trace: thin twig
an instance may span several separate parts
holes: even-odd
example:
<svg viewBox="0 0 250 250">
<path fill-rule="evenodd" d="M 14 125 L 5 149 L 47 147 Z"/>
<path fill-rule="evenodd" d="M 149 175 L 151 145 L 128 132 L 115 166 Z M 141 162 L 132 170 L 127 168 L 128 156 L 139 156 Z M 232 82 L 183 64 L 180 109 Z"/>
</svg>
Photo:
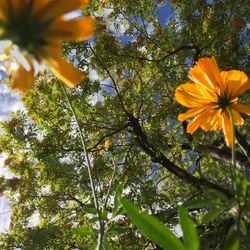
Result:
<svg viewBox="0 0 250 250">
<path fill-rule="evenodd" d="M 113 167 L 113 171 L 112 176 L 110 181 L 108 190 L 106 196 L 104 203 L 104 209 L 106 209 L 107 204 L 108 200 L 111 190 L 113 182 L 114 181 L 117 168 L 117 166 L 114 160 L 112 153 L 110 153 L 111 158 L 113 165 L 114 169 Z"/>
<path fill-rule="evenodd" d="M 98 244 L 97 249 L 100 250 L 102 249 L 103 236 L 104 231 L 103 229 L 103 225 L 102 221 L 101 214 L 97 197 L 93 175 L 92 173 L 90 160 L 85 141 L 83 133 L 78 119 L 74 108 L 67 92 L 65 87 L 63 83 L 61 83 L 62 88 L 69 105 L 72 113 L 77 124 L 78 129 L 81 141 L 83 151 L 85 156 L 88 172 L 91 188 L 94 201 L 95 208 L 97 213 L 99 224 L 99 231 Z"/>
</svg>

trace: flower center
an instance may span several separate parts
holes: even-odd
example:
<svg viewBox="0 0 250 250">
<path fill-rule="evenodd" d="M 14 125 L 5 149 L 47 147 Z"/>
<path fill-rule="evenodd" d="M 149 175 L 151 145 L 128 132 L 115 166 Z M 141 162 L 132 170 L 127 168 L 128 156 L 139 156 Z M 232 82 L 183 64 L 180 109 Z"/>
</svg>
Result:
<svg viewBox="0 0 250 250">
<path fill-rule="evenodd" d="M 217 101 L 216 105 L 217 103 L 221 109 L 225 110 L 231 103 L 231 99 L 226 96 L 223 96 L 217 95 Z"/>
<path fill-rule="evenodd" d="M 15 44 L 21 49 L 31 54 L 36 55 L 36 47 L 46 45 L 47 43 L 43 36 L 45 30 L 47 29 L 51 22 L 50 21 L 42 22 L 37 22 L 32 19 L 32 10 L 33 0 L 31 0 L 24 6 L 18 14 L 14 13 L 13 7 L 11 5 L 10 0 L 7 9 L 8 16 L 6 21 L 2 21 L 0 24 L 4 29 L 4 32 L 1 39 L 11 40 Z"/>
</svg>

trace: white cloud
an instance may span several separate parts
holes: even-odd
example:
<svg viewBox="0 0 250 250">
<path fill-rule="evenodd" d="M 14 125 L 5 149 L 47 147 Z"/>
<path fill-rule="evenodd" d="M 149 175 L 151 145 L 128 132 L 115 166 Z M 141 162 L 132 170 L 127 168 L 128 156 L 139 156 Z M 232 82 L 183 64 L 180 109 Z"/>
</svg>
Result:
<svg viewBox="0 0 250 250">
<path fill-rule="evenodd" d="M 40 216 L 38 212 L 35 212 L 29 219 L 28 227 L 36 227 L 39 223 L 39 216 Z"/>
<path fill-rule="evenodd" d="M 103 16 L 107 16 L 113 12 L 113 8 L 111 7 L 107 8 L 106 6 L 103 10 Z"/>
<path fill-rule="evenodd" d="M 4 162 L 7 157 L 7 155 L 5 154 L 1 154 L 0 157 L 0 176 L 2 176 L 7 179 L 13 178 L 14 176 L 14 174 L 7 169 L 4 165 Z"/>
<path fill-rule="evenodd" d="M 8 229 L 10 222 L 10 217 L 11 213 L 10 208 L 10 202 L 6 199 L 4 197 L 0 197 L 0 232 L 6 232 Z"/>
<path fill-rule="evenodd" d="M 147 32 L 150 36 L 153 32 L 154 30 L 154 24 L 155 23 L 151 22 L 150 23 L 149 22 L 147 26 L 146 30 L 147 28 Z"/>
<path fill-rule="evenodd" d="M 24 110 L 24 107 L 19 94 L 16 92 L 11 91 L 6 85 L 0 84 L 0 120 L 2 120 L 6 119 L 10 116 L 11 112 L 14 112 L 18 110 Z"/>
<path fill-rule="evenodd" d="M 98 74 L 96 70 L 91 70 L 89 73 L 89 75 L 90 79 L 94 80 L 98 80 L 99 78 Z"/>
<path fill-rule="evenodd" d="M 0 232 L 6 232 L 9 226 L 10 220 L 11 211 L 10 210 L 10 204 L 9 200 L 4 198 L 5 197 L 0 197 Z M 7 170 L 4 166 L 4 160 L 6 159 L 7 155 L 3 154 L 1 155 L 0 156 L 0 176 L 4 176 L 6 178 L 12 178 L 13 176 L 13 174 Z"/>
<path fill-rule="evenodd" d="M 183 233 L 180 225 L 179 224 L 177 225 L 173 228 L 173 232 L 175 233 L 177 237 L 182 237 L 183 235 Z"/>
<path fill-rule="evenodd" d="M 109 21 L 111 20 L 110 26 L 109 28 L 115 35 L 119 37 L 120 35 L 124 34 L 129 27 L 128 21 L 124 18 L 124 16 L 120 14 L 120 16 L 119 14 L 115 20 L 115 22 L 110 19 Z M 118 27 L 117 25 L 116 27 L 115 23 L 119 23 Z"/>
<path fill-rule="evenodd" d="M 89 97 L 89 104 L 93 106 L 98 102 L 103 102 L 104 98 L 103 99 L 102 91 L 98 91 L 100 92 L 95 93 Z"/>
</svg>

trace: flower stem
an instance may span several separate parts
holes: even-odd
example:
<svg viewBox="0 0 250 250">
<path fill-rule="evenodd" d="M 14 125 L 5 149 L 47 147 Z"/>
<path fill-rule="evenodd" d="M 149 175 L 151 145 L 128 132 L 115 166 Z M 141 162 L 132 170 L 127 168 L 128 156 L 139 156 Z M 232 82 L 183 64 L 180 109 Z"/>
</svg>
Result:
<svg viewBox="0 0 250 250">
<path fill-rule="evenodd" d="M 235 144 L 235 130 L 234 121 L 231 109 L 229 108 L 227 108 L 227 112 L 228 112 L 231 124 L 232 134 L 232 140 L 231 151 L 232 159 L 231 163 L 232 169 L 232 180 L 235 184 L 236 178 L 236 161 Z"/>
<path fill-rule="evenodd" d="M 232 148 L 231 146 L 232 154 L 232 165 L 235 170 L 236 166 L 236 160 L 235 145 L 235 130 L 234 121 L 231 109 L 229 108 L 227 108 L 227 112 L 228 111 L 231 123 L 232 131 Z"/>
<path fill-rule="evenodd" d="M 110 151 L 111 160 L 112 158 L 113 167 L 113 171 L 112 176 L 110 181 L 108 190 L 106 196 L 104 203 L 104 208 L 105 210 L 108 202 L 108 201 L 111 190 L 113 183 L 113 182 L 115 178 L 117 167 L 117 166 L 113 157 L 112 153 Z"/>
<path fill-rule="evenodd" d="M 97 248 L 95 249 L 100 250 L 102 249 L 102 245 L 104 234 L 104 226 L 101 217 L 101 213 L 97 197 L 97 194 L 94 181 L 89 155 L 87 149 L 87 148 L 82 130 L 74 108 L 68 94 L 66 89 L 63 83 L 61 81 L 61 84 L 63 91 L 68 103 L 72 113 L 76 122 L 80 137 L 83 151 L 85 156 L 88 172 L 91 188 L 94 201 L 94 204 L 98 218 L 99 224 L 99 234 Z"/>
<path fill-rule="evenodd" d="M 232 129 L 232 143 L 231 147 L 232 159 L 231 166 L 232 164 L 232 180 L 235 192 L 237 197 L 236 197 L 238 208 L 238 212 L 236 216 L 236 225 L 237 229 L 238 237 L 240 237 L 240 229 L 241 213 L 240 196 L 240 192 L 237 185 L 237 177 L 236 164 L 236 160 L 235 141 L 235 131 L 234 120 L 232 112 L 233 111 L 229 108 L 227 108 L 227 111 L 229 115 Z"/>
</svg>

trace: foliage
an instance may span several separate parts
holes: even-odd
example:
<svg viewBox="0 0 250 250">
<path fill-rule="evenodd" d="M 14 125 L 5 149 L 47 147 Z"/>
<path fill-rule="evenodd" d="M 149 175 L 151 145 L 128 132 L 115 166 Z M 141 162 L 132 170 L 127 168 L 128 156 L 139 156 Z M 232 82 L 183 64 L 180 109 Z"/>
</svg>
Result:
<svg viewBox="0 0 250 250">
<path fill-rule="evenodd" d="M 170 230 L 164 233 L 169 234 L 181 224 L 184 235 L 177 241 L 188 249 L 228 249 L 246 249 L 250 248 L 249 235 L 250 209 L 249 164 L 249 133 L 250 119 L 246 117 L 244 126 L 238 128 L 236 135 L 238 140 L 236 156 L 238 195 L 234 190 L 231 179 L 230 166 L 231 156 L 221 133 L 198 131 L 191 136 L 184 131 L 188 123 L 177 121 L 177 115 L 185 110 L 174 100 L 174 91 L 178 85 L 188 81 L 187 72 L 198 58 L 215 55 L 221 70 L 238 69 L 248 73 L 249 33 L 247 29 L 247 1 L 219 0 L 210 1 L 200 0 L 157 1 L 147 0 L 138 1 L 92 0 L 90 5 L 84 10 L 84 14 L 90 13 L 95 16 L 97 28 L 94 39 L 87 42 L 76 43 L 72 42 L 64 43 L 63 53 L 88 75 L 88 79 L 76 88 L 66 90 L 77 115 L 91 159 L 91 166 L 101 212 L 101 219 L 104 226 L 104 249 L 162 249 L 162 245 L 154 238 L 132 217 L 142 209 L 145 220 L 151 220 L 149 214 L 154 215 L 154 223 Z M 0 193 L 11 201 L 12 216 L 9 231 L 0 235 L 0 249 L 95 249 L 98 236 L 98 217 L 95 207 L 84 154 L 77 126 L 59 81 L 48 72 L 38 74 L 33 90 L 22 96 L 27 112 L 15 112 L 9 120 L 1 122 L 0 150 L 7 155 L 4 166 L 16 175 L 9 179 L 1 177 Z M 240 233 L 235 231 L 234 222 L 240 209 Z M 30 220 L 35 214 L 39 219 L 37 226 L 31 226 Z M 242 98 L 245 104 L 250 104 L 249 90 Z M 158 17 L 162 10 L 166 16 L 166 25 Z M 127 203 L 120 197 L 125 197 L 140 208 Z"/>
</svg>

